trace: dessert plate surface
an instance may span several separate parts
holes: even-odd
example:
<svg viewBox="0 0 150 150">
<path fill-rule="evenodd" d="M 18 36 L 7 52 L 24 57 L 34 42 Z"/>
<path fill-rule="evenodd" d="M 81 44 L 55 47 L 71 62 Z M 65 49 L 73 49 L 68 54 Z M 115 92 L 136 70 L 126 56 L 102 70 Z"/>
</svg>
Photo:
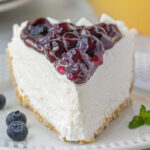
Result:
<svg viewBox="0 0 150 150">
<path fill-rule="evenodd" d="M 7 60 L 5 55 L 0 55 L 0 92 L 7 96 L 7 103 L 4 109 L 0 111 L 0 149 L 13 149 L 18 150 L 22 149 L 33 150 L 74 150 L 106 150 L 104 149 L 110 150 L 114 149 L 115 150 L 128 150 L 126 149 L 135 150 L 142 149 L 150 147 L 150 126 L 143 126 L 139 128 L 132 130 L 128 129 L 128 124 L 134 115 L 138 114 L 141 104 L 144 104 L 150 110 L 150 100 L 149 83 L 149 77 L 146 73 L 150 73 L 148 70 L 149 68 L 150 62 L 146 61 L 146 59 L 150 60 L 150 54 L 141 52 L 137 52 L 136 57 L 136 69 L 137 75 L 136 86 L 133 93 L 133 97 L 134 99 L 133 104 L 126 108 L 116 120 L 112 121 L 106 129 L 102 133 L 102 134 L 97 137 L 94 143 L 84 145 L 80 145 L 76 143 L 63 142 L 59 140 L 55 132 L 50 130 L 42 124 L 35 118 L 30 110 L 25 108 L 18 103 L 15 96 L 15 92 L 12 84 L 7 65 Z M 19 110 L 25 113 L 27 117 L 27 124 L 29 131 L 28 137 L 25 141 L 21 142 L 14 142 L 9 139 L 6 132 L 7 128 L 5 121 L 7 114 L 15 110 Z M 139 82 L 147 83 L 147 85 L 140 85 Z M 139 62 L 142 57 L 146 62 Z M 140 72 L 141 68 L 143 73 Z M 142 73 L 144 76 L 143 78 Z"/>
</svg>

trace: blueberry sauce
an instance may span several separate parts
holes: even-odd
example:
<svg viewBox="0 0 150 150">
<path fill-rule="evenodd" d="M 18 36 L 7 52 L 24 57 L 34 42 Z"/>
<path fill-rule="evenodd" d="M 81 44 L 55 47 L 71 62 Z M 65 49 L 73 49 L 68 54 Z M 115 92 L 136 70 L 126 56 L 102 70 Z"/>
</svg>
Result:
<svg viewBox="0 0 150 150">
<path fill-rule="evenodd" d="M 99 66 L 103 64 L 103 55 L 105 51 L 113 47 L 116 42 L 120 40 L 122 36 L 118 28 L 115 24 L 108 24 L 102 23 L 92 26 L 87 27 L 85 26 L 77 26 L 71 23 L 64 22 L 52 25 L 46 18 L 40 18 L 32 22 L 28 22 L 26 26 L 21 33 L 21 38 L 27 46 L 32 48 L 41 53 L 45 55 L 50 62 L 53 63 L 57 71 L 61 74 L 66 75 L 68 79 L 78 84 L 85 83 L 93 74 L 97 68 Z"/>
</svg>

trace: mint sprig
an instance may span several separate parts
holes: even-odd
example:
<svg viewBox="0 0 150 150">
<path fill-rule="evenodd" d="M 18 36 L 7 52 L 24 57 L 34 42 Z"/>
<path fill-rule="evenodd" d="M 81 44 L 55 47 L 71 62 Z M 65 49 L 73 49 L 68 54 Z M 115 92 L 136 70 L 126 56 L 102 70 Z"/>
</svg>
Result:
<svg viewBox="0 0 150 150">
<path fill-rule="evenodd" d="M 147 111 L 144 105 L 142 105 L 140 111 L 140 117 L 141 115 L 144 121 L 144 124 L 150 125 L 150 110 Z"/>
<path fill-rule="evenodd" d="M 131 122 L 130 121 L 128 127 L 131 129 L 133 129 L 141 126 L 144 125 L 144 122 L 141 116 L 135 115 L 137 116 L 134 116 Z"/>
<path fill-rule="evenodd" d="M 133 129 L 141 126 L 145 124 L 150 125 L 150 110 L 146 110 L 146 107 L 143 105 L 141 105 L 140 111 L 139 115 L 135 115 L 131 121 L 129 123 L 128 127 L 131 129 Z"/>
</svg>

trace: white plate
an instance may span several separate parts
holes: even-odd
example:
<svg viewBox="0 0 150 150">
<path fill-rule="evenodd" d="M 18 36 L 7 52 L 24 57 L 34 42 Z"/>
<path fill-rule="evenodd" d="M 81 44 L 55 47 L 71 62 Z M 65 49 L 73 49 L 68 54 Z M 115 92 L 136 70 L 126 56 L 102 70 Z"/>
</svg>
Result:
<svg viewBox="0 0 150 150">
<path fill-rule="evenodd" d="M 2 110 L 0 110 L 0 147 L 12 149 L 22 149 L 20 148 L 26 149 L 33 150 L 31 149 L 38 150 L 76 150 L 103 150 L 105 149 L 110 150 L 114 149 L 115 150 L 128 150 L 134 149 L 136 150 L 150 147 L 150 126 L 143 126 L 139 128 L 132 130 L 128 129 L 128 124 L 129 122 L 135 114 L 138 114 L 141 104 L 146 105 L 150 110 L 150 100 L 142 97 L 143 96 L 134 96 L 134 103 L 125 109 L 124 109 L 119 118 L 111 122 L 107 128 L 102 132 L 102 134 L 97 137 L 94 143 L 84 145 L 80 145 L 75 143 L 65 143 L 60 141 L 57 136 L 55 132 L 51 131 L 46 127 L 42 125 L 39 121 L 35 119 L 31 111 L 21 106 L 16 100 L 14 89 L 10 80 L 10 77 L 8 72 L 6 60 L 5 56 L 0 56 L 0 92 L 6 95 L 7 99 L 7 103 L 6 107 Z M 28 137 L 27 137 L 26 141 L 22 142 L 14 142 L 10 139 L 8 137 L 6 133 L 7 125 L 6 127 L 5 119 L 8 113 L 15 110 L 19 110 L 25 113 L 28 121 L 27 124 L 29 131 Z M 138 95 L 145 94 L 140 90 L 136 91 L 135 89 L 133 93 L 138 92 Z M 150 94 L 147 95 L 150 96 Z"/>
<path fill-rule="evenodd" d="M 0 12 L 2 12 L 15 8 L 20 6 L 30 1 L 31 0 L 0 0 Z"/>
</svg>

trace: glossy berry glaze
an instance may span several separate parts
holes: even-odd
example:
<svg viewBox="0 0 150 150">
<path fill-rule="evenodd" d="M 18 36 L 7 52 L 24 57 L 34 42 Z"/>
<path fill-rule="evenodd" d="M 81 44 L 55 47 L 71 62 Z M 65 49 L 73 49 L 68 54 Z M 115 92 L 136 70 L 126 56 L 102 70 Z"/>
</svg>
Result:
<svg viewBox="0 0 150 150">
<path fill-rule="evenodd" d="M 21 38 L 27 46 L 32 48 L 43 54 L 45 54 L 49 61 L 54 64 L 57 71 L 61 74 L 66 75 L 68 79 L 74 82 L 79 84 L 84 83 L 91 77 L 97 68 L 99 66 L 103 64 L 103 55 L 106 50 L 112 48 L 115 43 L 120 40 L 122 36 L 119 30 L 116 25 L 112 24 L 108 24 L 102 23 L 92 26 L 87 27 L 83 26 L 77 26 L 71 23 L 64 22 L 57 24 L 52 25 L 46 18 L 40 18 L 32 22 L 28 22 L 26 26 L 21 33 Z"/>
</svg>

